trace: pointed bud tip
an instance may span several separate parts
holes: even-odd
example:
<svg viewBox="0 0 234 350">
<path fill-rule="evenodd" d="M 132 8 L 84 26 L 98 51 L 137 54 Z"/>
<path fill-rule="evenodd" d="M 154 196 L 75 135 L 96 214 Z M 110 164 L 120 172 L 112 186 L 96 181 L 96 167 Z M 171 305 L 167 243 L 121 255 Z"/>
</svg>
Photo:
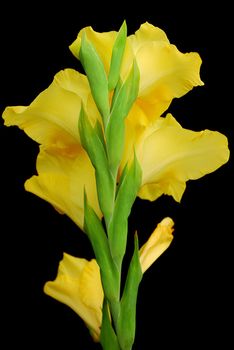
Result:
<svg viewBox="0 0 234 350">
<path fill-rule="evenodd" d="M 161 222 L 160 225 L 168 227 L 171 227 L 171 229 L 174 225 L 174 221 L 169 217 L 164 218 Z"/>
</svg>

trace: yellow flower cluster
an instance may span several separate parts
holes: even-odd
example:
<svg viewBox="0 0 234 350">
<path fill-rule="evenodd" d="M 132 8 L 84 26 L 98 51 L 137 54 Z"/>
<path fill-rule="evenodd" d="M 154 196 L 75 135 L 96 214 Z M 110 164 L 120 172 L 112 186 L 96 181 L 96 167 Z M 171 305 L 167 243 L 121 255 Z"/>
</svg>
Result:
<svg viewBox="0 0 234 350">
<path fill-rule="evenodd" d="M 123 81 L 127 77 L 134 58 L 139 68 L 140 76 L 139 94 L 125 121 L 125 132 L 124 149 L 119 171 L 120 176 L 126 164 L 132 160 L 135 153 L 142 169 L 142 181 L 138 196 L 152 201 L 164 194 L 171 195 L 176 201 L 180 201 L 186 187 L 186 182 L 191 179 L 197 179 L 215 170 L 225 163 L 229 157 L 227 138 L 218 132 L 206 130 L 198 132 L 184 129 L 171 114 L 161 117 L 174 98 L 179 98 L 196 86 L 203 85 L 199 75 L 201 60 L 197 53 L 181 53 L 169 40 L 162 30 L 148 23 L 144 23 L 134 35 L 128 35 L 120 74 Z M 86 152 L 82 146 L 78 129 L 78 121 L 82 104 L 93 126 L 97 120 L 101 121 L 101 116 L 94 102 L 87 77 L 72 69 L 65 69 L 57 74 L 49 87 L 45 90 L 27 107 L 19 106 L 6 108 L 3 117 L 7 126 L 16 125 L 25 131 L 27 135 L 40 144 L 40 150 L 37 160 L 37 174 L 26 181 L 25 188 L 53 205 L 59 212 L 68 215 L 82 230 L 84 222 L 84 187 L 89 203 L 100 218 L 102 214 L 98 202 L 94 169 Z M 95 260 L 90 261 L 65 255 L 59 266 L 58 276 L 55 281 L 46 283 L 45 292 L 69 306 L 83 318 L 95 340 L 99 340 L 102 314 L 103 291 L 101 283 L 99 268 Z M 172 241 L 173 221 L 167 217 L 157 227 L 148 241 L 140 250 L 140 262 L 143 273 L 159 257 Z M 115 31 L 100 33 L 94 31 L 90 26 L 81 30 L 77 38 L 69 48 L 78 59 L 82 35 L 85 31 L 87 39 L 91 41 L 102 60 L 107 74 L 110 68 L 112 49 L 117 35 Z"/>
<path fill-rule="evenodd" d="M 127 161 L 131 160 L 135 148 L 143 173 L 142 185 L 138 195 L 145 199 L 154 200 L 163 194 L 172 195 L 176 201 L 180 201 L 186 186 L 186 181 L 190 179 L 196 179 L 215 170 L 227 161 L 229 156 L 226 137 L 218 132 L 208 131 L 194 132 L 183 128 L 169 113 L 165 118 L 161 116 L 167 109 L 173 98 L 181 97 L 195 86 L 203 84 L 199 76 L 201 60 L 197 53 L 181 53 L 174 45 L 170 44 L 165 33 L 160 29 L 148 23 L 144 23 L 135 34 L 128 37 L 121 72 L 123 78 L 127 75 L 134 56 L 140 69 L 140 88 L 138 97 L 126 119 L 125 146 L 120 172 Z M 37 161 L 37 175 L 28 180 L 25 185 L 26 189 L 51 203 L 59 212 L 67 214 L 78 226 L 83 227 L 83 190 L 85 185 L 89 201 L 96 212 L 101 215 L 97 198 L 94 170 L 88 157 L 81 144 L 77 126 L 79 113 L 82 102 L 86 110 L 90 120 L 94 123 L 100 116 L 92 97 L 86 76 L 72 69 L 65 69 L 56 75 L 51 85 L 44 91 L 27 107 L 7 107 L 3 115 L 6 125 L 17 125 L 22 129 L 34 140 L 40 144 L 40 151 Z M 107 72 L 110 66 L 111 52 L 117 32 L 98 33 L 89 27 L 81 30 L 77 38 L 70 48 L 74 55 L 79 56 L 79 49 L 83 30 L 92 42 L 103 61 Z"/>
</svg>

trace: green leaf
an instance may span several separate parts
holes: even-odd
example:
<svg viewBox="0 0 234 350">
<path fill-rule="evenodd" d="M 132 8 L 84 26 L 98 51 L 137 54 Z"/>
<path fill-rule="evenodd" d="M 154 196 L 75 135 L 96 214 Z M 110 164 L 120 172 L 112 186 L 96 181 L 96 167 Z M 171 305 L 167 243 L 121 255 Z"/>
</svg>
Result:
<svg viewBox="0 0 234 350">
<path fill-rule="evenodd" d="M 105 152 L 106 155 L 106 147 L 103 131 L 102 126 L 98 120 L 97 119 L 94 130 L 97 135 L 103 146 L 103 148 Z"/>
<path fill-rule="evenodd" d="M 128 218 L 130 214 L 132 206 L 134 202 L 141 184 L 142 177 L 142 173 L 140 165 L 135 155 L 134 154 L 134 159 L 130 168 L 125 167 L 122 174 L 118 188 L 117 196 L 116 198 L 113 215 L 108 228 L 109 242 L 112 256 L 118 266 L 120 266 L 126 249 L 127 236 L 128 228 Z"/>
<path fill-rule="evenodd" d="M 109 166 L 106 152 L 104 139 L 103 135 L 102 128 L 99 122 L 97 120 L 96 126 L 93 128 L 82 106 L 81 108 L 79 120 L 79 129 L 80 137 L 82 145 L 88 154 L 93 166 L 94 166 L 96 179 L 98 198 L 100 207 L 104 215 L 106 222 L 109 222 L 112 212 L 114 203 L 115 191 L 115 182 L 109 170 Z"/>
<path fill-rule="evenodd" d="M 136 307 L 138 290 L 142 277 L 142 272 L 140 263 L 139 258 L 139 252 L 137 235 L 135 235 L 135 245 L 134 252 L 129 268 L 125 285 L 123 293 L 120 304 L 120 310 L 117 327 L 117 333 L 120 345 L 122 350 L 130 350 L 133 344 L 135 336 L 136 322 Z"/>
<path fill-rule="evenodd" d="M 128 114 L 134 102 L 138 95 L 139 87 L 139 70 L 136 61 L 134 61 L 132 68 L 126 80 L 120 88 L 117 84 L 118 89 L 118 93 L 115 94 L 112 106 L 111 111 L 110 119 L 106 129 L 106 136 L 107 150 L 110 167 L 111 171 L 115 175 L 121 160 L 124 144 L 124 134 L 125 128 L 124 119 Z"/>
<path fill-rule="evenodd" d="M 121 114 L 121 118 L 123 119 L 126 117 L 130 110 L 134 102 L 138 95 L 139 89 L 140 74 L 138 66 L 136 60 L 134 59 L 131 70 L 130 71 L 127 78 L 120 88 L 118 85 L 120 84 L 117 84 L 118 89 L 118 93 L 112 104 L 111 109 L 111 117 L 115 116 L 115 114 Z"/>
<path fill-rule="evenodd" d="M 100 337 L 100 341 L 104 350 L 121 350 L 119 345 L 118 340 L 113 328 L 112 327 L 110 317 L 109 315 L 107 302 L 108 301 L 104 300 L 103 308 L 102 313 L 103 313 L 102 320 L 101 333 Z"/>
<path fill-rule="evenodd" d="M 104 125 L 106 125 L 109 117 L 110 112 L 109 99 L 108 80 L 106 74 L 103 63 L 100 58 L 95 48 L 92 43 L 87 40 L 85 32 L 82 37 L 81 46 L 79 54 L 79 58 L 87 75 L 93 97 L 99 111 L 102 117 Z"/>
<path fill-rule="evenodd" d="M 113 47 L 111 61 L 109 74 L 108 79 L 108 86 L 110 91 L 114 89 L 119 79 L 121 66 L 122 61 L 125 49 L 127 34 L 127 26 L 125 21 L 124 21 L 121 27 L 116 39 Z"/>
<path fill-rule="evenodd" d="M 119 94 L 121 88 L 123 84 L 123 80 L 122 82 L 121 78 L 120 76 L 116 86 L 114 90 L 114 92 L 111 103 L 112 109 L 113 107 L 116 99 Z"/>
<path fill-rule="evenodd" d="M 103 227 L 102 223 L 92 207 L 88 205 L 86 194 L 85 192 L 84 197 L 84 229 L 88 236 L 93 248 L 97 262 L 100 268 L 102 282 L 104 290 L 105 295 L 109 301 L 119 301 L 119 275 L 116 267 L 113 261 L 111 256 L 107 237 Z"/>
</svg>

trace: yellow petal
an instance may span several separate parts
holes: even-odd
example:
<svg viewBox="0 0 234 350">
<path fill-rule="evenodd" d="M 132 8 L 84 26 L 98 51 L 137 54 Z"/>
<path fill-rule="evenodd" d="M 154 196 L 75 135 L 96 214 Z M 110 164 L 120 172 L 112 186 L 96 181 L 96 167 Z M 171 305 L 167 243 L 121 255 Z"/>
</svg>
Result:
<svg viewBox="0 0 234 350">
<path fill-rule="evenodd" d="M 205 130 L 200 132 L 196 132 L 182 128 L 170 114 L 165 118 L 160 118 L 154 127 L 155 131 L 147 134 L 145 138 L 138 147 L 138 156 L 142 167 L 143 173 L 142 187 L 139 192 L 140 197 L 145 199 L 154 200 L 164 193 L 173 196 L 176 201 L 180 201 L 186 186 L 186 181 L 190 179 L 197 179 L 205 175 L 214 171 L 228 161 L 229 154 L 227 138 L 219 132 Z"/>
<path fill-rule="evenodd" d="M 103 294 L 100 276 L 99 266 L 97 264 L 95 260 L 88 261 L 84 259 L 73 257 L 68 254 L 64 254 L 63 259 L 59 265 L 57 277 L 54 281 L 47 282 L 44 287 L 44 293 L 67 305 L 77 313 L 84 321 L 90 330 L 94 340 L 98 341 L 100 336 L 100 331 L 102 316 L 102 312 Z"/>
<path fill-rule="evenodd" d="M 143 274 L 155 261 L 169 246 L 171 242 L 173 239 L 173 235 L 172 235 L 174 223 L 172 219 L 168 217 L 166 218 L 165 218 L 159 223 L 154 231 L 151 235 L 146 243 L 141 247 L 140 252 L 140 261 Z"/>
<path fill-rule="evenodd" d="M 78 34 L 77 38 L 69 47 L 74 56 L 79 59 L 79 54 L 81 42 L 81 40 L 83 33 L 85 33 L 87 37 L 88 40 L 93 44 L 101 59 L 104 65 L 107 74 L 109 71 L 110 66 L 112 51 L 112 49 L 117 33 L 116 31 L 105 32 L 101 33 L 94 31 L 92 27 L 89 26 L 82 29 Z"/>
<path fill-rule="evenodd" d="M 78 150 L 80 141 L 77 127 L 81 101 L 85 104 L 88 100 L 90 93 L 88 82 L 85 76 L 71 69 L 67 69 L 58 73 L 55 77 L 51 85 L 45 90 L 27 107 L 17 106 L 19 107 L 7 107 L 3 114 L 6 126 L 17 125 L 22 129 L 34 140 L 47 147 L 53 147 L 59 149 L 63 152 L 65 151 L 71 155 L 75 153 L 78 145 Z"/>
<path fill-rule="evenodd" d="M 134 35 L 129 35 L 128 39 L 133 49 L 134 54 L 137 53 L 138 49 L 147 42 L 162 41 L 169 43 L 168 39 L 165 32 L 161 29 L 152 25 L 151 23 L 145 22 L 145 23 L 141 25 L 139 29 L 136 31 Z"/>
<path fill-rule="evenodd" d="M 97 196 L 94 170 L 86 152 L 80 147 L 76 157 L 69 158 L 57 153 L 54 149 L 41 150 L 37 159 L 37 168 L 38 176 L 34 176 L 25 182 L 25 188 L 26 190 L 33 193 L 52 204 L 59 212 L 67 214 L 80 228 L 83 228 L 84 207 L 83 198 L 85 187 L 89 202 L 97 214 L 101 217 L 101 212 L 99 208 Z"/>
<path fill-rule="evenodd" d="M 182 96 L 195 86 L 204 85 L 199 76 L 201 61 L 200 57 L 196 52 L 182 54 L 174 45 L 171 45 L 164 31 L 146 22 L 140 28 L 135 34 L 128 37 L 128 43 L 132 50 L 133 54 L 126 55 L 130 61 L 135 54 L 140 72 L 140 89 L 138 98 L 136 102 L 145 113 L 150 121 L 159 117 L 169 106 L 173 98 Z"/>
<path fill-rule="evenodd" d="M 96 261 L 97 260 L 92 259 L 88 265 L 87 263 L 84 269 L 84 272 L 81 277 L 80 282 L 80 295 L 82 300 L 84 304 L 91 308 L 96 309 L 98 309 L 97 308 L 101 310 L 103 301 L 103 291 L 100 276 L 100 272 L 99 267 Z M 94 281 L 95 281 L 99 282 L 95 284 L 95 294 L 94 291 Z"/>
<path fill-rule="evenodd" d="M 200 56 L 196 53 L 188 53 L 184 54 L 179 51 L 175 46 L 170 44 L 165 41 L 159 41 L 157 42 L 147 42 L 140 47 L 136 55 L 136 57 L 140 72 L 140 89 L 138 102 L 146 113 L 149 119 L 159 117 L 169 106 L 173 98 L 182 96 L 192 89 L 194 86 L 203 85 L 199 75 L 201 61 Z"/>
</svg>

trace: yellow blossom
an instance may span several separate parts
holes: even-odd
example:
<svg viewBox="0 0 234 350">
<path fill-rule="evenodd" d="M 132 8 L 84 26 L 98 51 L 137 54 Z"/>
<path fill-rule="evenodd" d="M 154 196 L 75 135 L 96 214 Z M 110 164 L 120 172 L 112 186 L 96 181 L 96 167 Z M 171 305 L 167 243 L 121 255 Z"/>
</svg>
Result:
<svg viewBox="0 0 234 350">
<path fill-rule="evenodd" d="M 125 147 L 125 152 L 122 165 L 130 157 L 131 149 L 129 143 L 132 142 L 132 154 L 134 146 L 141 166 L 143 174 L 142 179 L 142 185 L 138 194 L 142 199 L 155 200 L 163 194 L 171 195 L 176 201 L 180 201 L 186 187 L 186 181 L 199 178 L 214 171 L 227 162 L 229 157 L 228 142 L 226 137 L 218 132 L 207 130 L 196 132 L 182 128 L 180 124 L 173 118 L 170 113 L 164 118 L 160 118 L 153 124 L 145 128 L 142 127 L 138 134 L 134 133 L 130 136 L 130 129 L 128 132 L 129 138 L 125 140 L 129 147 Z"/>
<path fill-rule="evenodd" d="M 16 125 L 25 131 L 28 136 L 45 147 L 52 147 L 61 153 L 71 157 L 76 156 L 77 146 L 79 150 L 80 143 L 79 134 L 77 130 L 77 121 L 82 101 L 86 106 L 90 93 L 87 77 L 71 69 L 67 69 L 56 74 L 51 85 L 37 96 L 35 100 L 27 107 L 21 106 L 11 107 L 7 107 L 3 115 L 6 126 Z"/>
<path fill-rule="evenodd" d="M 136 103 L 143 110 L 149 121 L 158 118 L 169 106 L 173 98 L 182 96 L 195 86 L 203 85 L 199 75 L 201 60 L 200 56 L 196 52 L 182 54 L 173 44 L 172 46 L 163 30 L 146 22 L 136 31 L 134 35 L 130 35 L 127 39 L 126 47 L 121 72 L 122 79 L 125 79 L 135 57 L 140 71 L 140 86 L 139 95 Z M 85 31 L 87 37 L 95 47 L 104 64 L 107 75 L 110 67 L 112 49 L 117 33 L 114 31 L 99 33 L 93 30 L 92 27 L 86 27 L 79 32 L 76 40 L 70 46 L 70 50 L 78 59 L 82 35 Z"/>
<path fill-rule="evenodd" d="M 103 288 L 102 290 L 99 267 L 95 260 L 88 261 L 85 259 L 74 257 L 68 254 L 64 254 L 63 259 L 59 265 L 58 274 L 55 280 L 47 282 L 44 287 L 44 292 L 59 301 L 67 305 L 77 313 L 82 318 L 89 329 L 92 336 L 95 341 L 98 341 L 100 334 L 100 330 L 102 318 Z"/>
<path fill-rule="evenodd" d="M 55 77 L 51 85 L 45 90 L 27 107 L 21 106 L 11 107 L 7 107 L 4 112 L 3 117 L 7 126 L 16 125 L 25 131 L 26 134 L 36 141 L 41 144 L 37 162 L 37 169 L 38 175 L 26 181 L 25 186 L 27 190 L 37 195 L 51 203 L 57 209 L 62 213 L 66 214 L 82 228 L 84 212 L 83 207 L 83 193 L 85 187 L 90 203 L 100 217 L 101 215 L 97 198 L 95 175 L 92 165 L 86 153 L 80 143 L 80 138 L 78 130 L 78 117 L 82 102 L 89 111 L 89 116 L 91 121 L 97 118 L 97 114 L 96 107 L 93 101 L 86 76 L 83 75 L 71 69 L 67 69 L 58 73 Z"/>
<path fill-rule="evenodd" d="M 68 254 L 64 254 L 63 259 L 59 265 L 57 277 L 54 281 L 50 281 L 45 284 L 44 290 L 46 294 L 67 305 L 71 308 L 83 319 L 90 331 L 95 341 L 99 341 L 102 318 L 102 306 L 104 294 L 103 293 L 100 274 L 100 270 L 95 260 L 87 261 L 87 260 L 71 256 Z M 171 218 L 165 218 L 158 225 L 146 243 L 140 248 L 140 261 L 143 274 L 153 263 L 169 246 L 173 238 L 172 232 L 174 223 Z"/>
</svg>

